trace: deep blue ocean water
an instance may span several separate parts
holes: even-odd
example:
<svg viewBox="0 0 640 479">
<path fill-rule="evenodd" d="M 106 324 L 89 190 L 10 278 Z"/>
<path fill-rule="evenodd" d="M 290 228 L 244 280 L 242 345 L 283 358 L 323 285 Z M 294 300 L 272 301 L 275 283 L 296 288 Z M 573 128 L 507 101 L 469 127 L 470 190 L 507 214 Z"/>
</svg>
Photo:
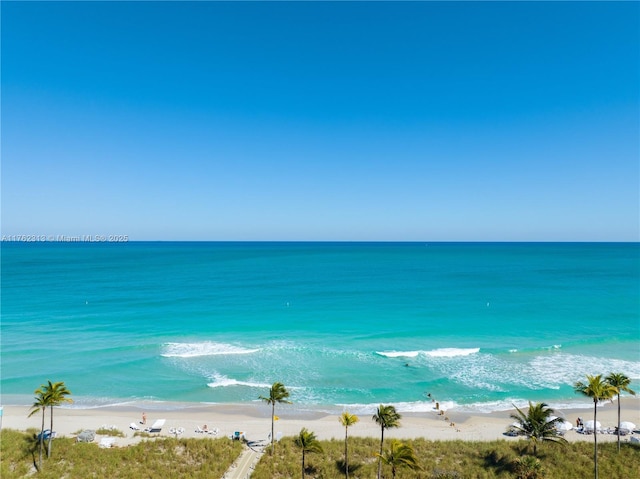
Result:
<svg viewBox="0 0 640 479">
<path fill-rule="evenodd" d="M 636 243 L 183 243 L 157 242 L 105 243 L 6 243 L 2 244 L 1 394 L 3 403 L 31 403 L 33 390 L 46 380 L 65 381 L 80 407 L 142 401 L 241 403 L 255 401 L 275 380 L 285 383 L 295 404 L 316 408 L 393 403 L 406 412 L 430 409 L 428 394 L 452 408 L 486 411 L 504 409 L 531 399 L 559 405 L 589 402 L 574 395 L 572 384 L 590 374 L 621 372 L 640 382 L 640 245 Z"/>
</svg>

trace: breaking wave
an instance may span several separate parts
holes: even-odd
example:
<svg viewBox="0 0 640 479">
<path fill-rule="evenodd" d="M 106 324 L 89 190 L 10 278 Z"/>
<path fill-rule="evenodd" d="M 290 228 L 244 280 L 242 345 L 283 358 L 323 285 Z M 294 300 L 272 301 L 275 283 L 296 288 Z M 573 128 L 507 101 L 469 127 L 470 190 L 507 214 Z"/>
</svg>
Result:
<svg viewBox="0 0 640 479">
<path fill-rule="evenodd" d="M 217 375 L 212 378 L 214 380 L 206 385 L 210 388 L 214 388 L 234 386 L 240 386 L 258 388 L 269 388 L 272 386 L 270 384 L 262 383 L 257 383 L 244 381 L 240 381 L 220 375 Z"/>
<path fill-rule="evenodd" d="M 451 357 L 468 356 L 479 352 L 481 348 L 438 348 L 438 349 L 423 351 L 386 351 L 376 352 L 376 354 L 382 356 L 390 358 L 405 357 L 409 357 L 413 358 L 422 355 L 429 357 Z"/>
<path fill-rule="evenodd" d="M 260 349 L 249 349 L 223 343 L 211 342 L 196 343 L 167 343 L 163 346 L 164 350 L 161 356 L 169 358 L 170 357 L 186 358 L 208 356 L 228 355 L 251 354 L 260 351 Z"/>
</svg>

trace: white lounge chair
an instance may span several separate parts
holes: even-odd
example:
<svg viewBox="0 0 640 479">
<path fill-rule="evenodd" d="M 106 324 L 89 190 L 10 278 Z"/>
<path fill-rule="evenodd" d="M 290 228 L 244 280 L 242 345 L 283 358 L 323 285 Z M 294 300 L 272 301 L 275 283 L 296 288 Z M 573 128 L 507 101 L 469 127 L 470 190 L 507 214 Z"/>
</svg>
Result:
<svg viewBox="0 0 640 479">
<path fill-rule="evenodd" d="M 166 421 L 166 419 L 158 419 L 148 428 L 145 429 L 146 432 L 153 433 L 160 433 L 162 428 L 164 425 Z"/>
<path fill-rule="evenodd" d="M 141 429 L 133 422 L 129 425 L 130 429 L 137 431 Z"/>
</svg>

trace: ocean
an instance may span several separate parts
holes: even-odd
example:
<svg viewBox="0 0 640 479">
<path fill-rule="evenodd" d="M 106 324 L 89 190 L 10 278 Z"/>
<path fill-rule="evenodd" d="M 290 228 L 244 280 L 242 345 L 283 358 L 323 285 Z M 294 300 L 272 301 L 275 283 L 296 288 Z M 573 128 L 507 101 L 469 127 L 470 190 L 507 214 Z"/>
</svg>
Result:
<svg viewBox="0 0 640 479">
<path fill-rule="evenodd" d="M 78 407 L 144 403 L 147 409 L 179 403 L 252 403 L 276 381 L 285 383 L 295 408 L 361 411 L 381 403 L 395 404 L 400 411 L 422 411 L 432 409 L 431 399 L 461 411 L 491 412 L 534 401 L 544 401 L 555 407 L 588 407 L 593 404 L 575 394 L 571 385 L 589 374 L 626 373 L 640 390 L 640 249 L 639 243 L 331 243 L 137 242 L 119 243 L 71 242 L 28 243 L 2 242 L 1 400 L 3 404 L 31 404 L 34 390 L 47 380 L 66 382 Z"/>
</svg>

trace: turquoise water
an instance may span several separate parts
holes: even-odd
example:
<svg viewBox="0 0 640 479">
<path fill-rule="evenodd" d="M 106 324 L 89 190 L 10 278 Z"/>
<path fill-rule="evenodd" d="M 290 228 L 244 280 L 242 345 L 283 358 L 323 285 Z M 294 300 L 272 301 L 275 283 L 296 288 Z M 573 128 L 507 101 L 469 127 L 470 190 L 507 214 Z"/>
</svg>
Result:
<svg viewBox="0 0 640 479">
<path fill-rule="evenodd" d="M 514 401 L 543 400 L 555 406 L 583 400 L 575 396 L 571 384 L 589 374 L 620 372 L 640 381 L 640 244 L 465 243 L 2 243 L 2 402 L 30 403 L 33 390 L 48 379 L 65 381 L 80 407 L 142 401 L 213 402 L 253 402 L 274 381 L 282 381 L 291 391 L 291 399 L 302 408 L 395 403 L 402 410 L 420 411 L 431 407 L 427 392 L 449 407 L 485 411 L 509 408 Z"/>
</svg>

